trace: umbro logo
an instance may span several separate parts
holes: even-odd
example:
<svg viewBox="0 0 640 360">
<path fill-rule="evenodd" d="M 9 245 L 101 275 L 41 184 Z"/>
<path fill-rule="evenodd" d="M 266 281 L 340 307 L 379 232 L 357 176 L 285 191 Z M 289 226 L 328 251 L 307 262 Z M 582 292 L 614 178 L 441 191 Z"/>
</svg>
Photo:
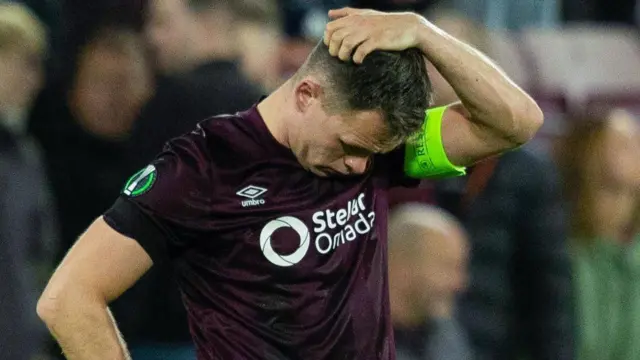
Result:
<svg viewBox="0 0 640 360">
<path fill-rule="evenodd" d="M 263 199 L 256 199 L 266 193 L 268 189 L 252 185 L 250 185 L 240 190 L 235 194 L 250 199 L 248 200 L 241 201 L 241 205 L 244 207 L 263 205 L 266 201 Z"/>
</svg>

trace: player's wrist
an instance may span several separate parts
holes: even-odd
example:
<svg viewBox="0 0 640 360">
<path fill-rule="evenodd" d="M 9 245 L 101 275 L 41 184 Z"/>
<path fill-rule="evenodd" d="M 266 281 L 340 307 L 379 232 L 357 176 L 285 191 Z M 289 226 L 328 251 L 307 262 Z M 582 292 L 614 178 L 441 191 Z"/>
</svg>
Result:
<svg viewBox="0 0 640 360">
<path fill-rule="evenodd" d="M 433 24 L 422 16 L 416 15 L 418 23 L 416 32 L 417 44 L 417 48 L 419 48 L 427 58 L 430 58 L 432 53 L 437 49 L 442 47 L 447 35 L 444 31 Z"/>
</svg>

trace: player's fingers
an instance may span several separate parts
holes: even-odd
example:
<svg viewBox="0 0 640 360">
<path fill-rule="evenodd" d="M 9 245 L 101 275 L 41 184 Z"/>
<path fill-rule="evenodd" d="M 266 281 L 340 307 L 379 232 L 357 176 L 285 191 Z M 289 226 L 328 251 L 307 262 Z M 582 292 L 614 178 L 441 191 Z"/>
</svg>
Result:
<svg viewBox="0 0 640 360">
<path fill-rule="evenodd" d="M 344 8 L 330 10 L 328 14 L 331 19 L 336 19 L 348 16 L 354 14 L 358 13 L 358 11 L 362 11 L 360 9 L 356 9 L 348 7 L 344 7 Z"/>
<path fill-rule="evenodd" d="M 333 20 L 327 23 L 325 29 L 328 31 L 333 32 L 345 27 L 346 27 L 352 24 L 351 23 L 350 19 L 344 18 L 338 18 L 340 19 Z"/>
<path fill-rule="evenodd" d="M 330 39 L 329 42 L 329 51 L 332 56 L 337 56 L 341 47 L 344 38 L 348 35 L 348 31 L 345 29 L 339 29 L 332 34 Z"/>
<path fill-rule="evenodd" d="M 357 64 L 361 64 L 364 60 L 366 56 L 375 50 L 375 46 L 374 42 L 370 39 L 369 39 L 360 44 L 355 51 L 353 55 L 353 62 Z"/>
<path fill-rule="evenodd" d="M 348 23 L 344 21 L 342 20 L 344 19 L 339 19 L 330 22 L 325 26 L 324 41 L 325 45 L 329 46 L 330 45 L 330 41 L 333 36 L 334 33 L 339 30 L 345 27 Z"/>
<path fill-rule="evenodd" d="M 351 34 L 353 35 L 346 36 L 343 40 L 339 51 L 338 56 L 342 61 L 346 61 L 350 60 L 352 54 L 355 48 L 368 39 L 360 33 L 360 36 Z"/>
</svg>

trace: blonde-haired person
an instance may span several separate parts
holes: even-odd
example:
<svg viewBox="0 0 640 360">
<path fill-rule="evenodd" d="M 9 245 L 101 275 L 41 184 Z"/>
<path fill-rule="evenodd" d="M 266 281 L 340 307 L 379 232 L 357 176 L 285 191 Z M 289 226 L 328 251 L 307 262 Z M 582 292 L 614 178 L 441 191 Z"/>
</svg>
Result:
<svg viewBox="0 0 640 360">
<path fill-rule="evenodd" d="M 25 115 L 43 84 L 43 60 L 47 52 L 47 32 L 44 26 L 34 14 L 26 7 L 20 4 L 12 3 L 0 4 L 0 72 L 2 80 L 0 84 L 0 122 L 14 131 L 24 131 L 25 125 Z"/>
<path fill-rule="evenodd" d="M 44 281 L 51 270 L 53 248 L 56 241 L 52 212 L 43 166 L 39 160 L 39 148 L 27 132 L 26 116 L 43 83 L 43 60 L 47 51 L 47 32 L 37 17 L 24 5 L 2 3 L 0 7 L 0 335 L 0 359 L 32 359 L 44 353 L 46 329 L 41 325 L 32 309 L 44 285 Z"/>
<path fill-rule="evenodd" d="M 558 148 L 558 159 L 564 174 L 565 191 L 570 207 L 572 257 L 574 273 L 578 360 L 631 360 L 640 359 L 640 243 L 640 123 L 627 112 L 618 109 L 592 119 L 579 119 Z"/>
</svg>

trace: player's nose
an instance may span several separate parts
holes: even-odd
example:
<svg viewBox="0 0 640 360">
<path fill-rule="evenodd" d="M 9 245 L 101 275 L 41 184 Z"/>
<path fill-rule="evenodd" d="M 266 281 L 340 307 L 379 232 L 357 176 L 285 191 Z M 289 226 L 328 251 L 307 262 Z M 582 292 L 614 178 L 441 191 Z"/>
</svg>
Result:
<svg viewBox="0 0 640 360">
<path fill-rule="evenodd" d="M 345 159 L 345 165 L 351 174 L 363 174 L 367 169 L 369 162 L 369 157 L 347 156 Z"/>
</svg>

